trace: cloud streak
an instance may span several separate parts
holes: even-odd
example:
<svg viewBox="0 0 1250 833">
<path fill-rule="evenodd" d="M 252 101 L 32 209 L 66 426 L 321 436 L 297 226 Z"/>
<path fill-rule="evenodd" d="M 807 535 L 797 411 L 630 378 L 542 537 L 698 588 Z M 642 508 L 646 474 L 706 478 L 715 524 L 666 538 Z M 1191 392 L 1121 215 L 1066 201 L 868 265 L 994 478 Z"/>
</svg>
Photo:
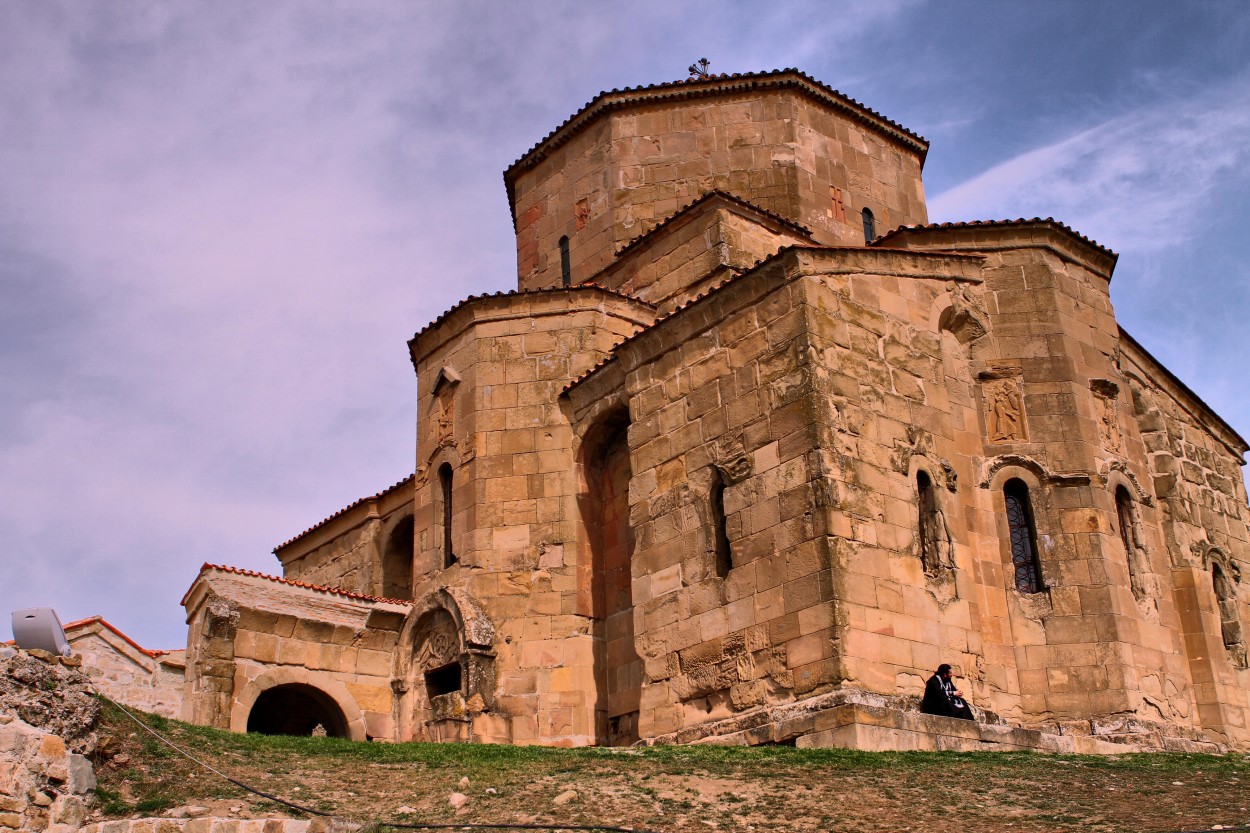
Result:
<svg viewBox="0 0 1250 833">
<path fill-rule="evenodd" d="M 1020 216 L 1052 216 L 1117 249 L 1144 252 L 1177 246 L 1191 240 L 1209 218 L 1203 209 L 1213 192 L 1235 177 L 1244 180 L 1250 157 L 1250 77 L 1242 75 L 1221 88 L 1186 97 L 1169 96 L 1153 105 L 1111 118 L 1050 143 L 1019 154 L 932 198 L 929 215 L 937 222 L 976 219 L 1002 219 Z"/>
</svg>

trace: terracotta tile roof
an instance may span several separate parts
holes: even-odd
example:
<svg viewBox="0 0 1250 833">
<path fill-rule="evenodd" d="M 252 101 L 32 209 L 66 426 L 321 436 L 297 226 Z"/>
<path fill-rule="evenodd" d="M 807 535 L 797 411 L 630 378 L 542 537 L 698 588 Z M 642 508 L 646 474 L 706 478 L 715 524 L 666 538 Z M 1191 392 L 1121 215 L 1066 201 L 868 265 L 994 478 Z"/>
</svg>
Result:
<svg viewBox="0 0 1250 833">
<path fill-rule="evenodd" d="M 78 630 L 94 624 L 99 623 L 141 653 L 152 658 L 158 658 L 172 652 L 167 650 L 152 650 L 144 648 L 118 628 L 99 615 L 95 615 L 84 619 L 76 620 L 65 625 L 63 629 L 68 637 L 71 630 Z"/>
<path fill-rule="evenodd" d="M 409 343 L 442 323 L 457 311 L 476 301 L 489 298 L 499 298 L 532 295 L 553 294 L 563 292 L 593 290 L 654 308 L 652 305 L 634 296 L 594 284 L 584 282 L 573 286 L 549 288 L 501 291 L 468 296 L 454 305 L 415 333 Z"/>
<path fill-rule="evenodd" d="M 262 573 L 257 571 L 229 566 L 206 563 L 202 565 L 199 576 L 210 570 L 229 574 L 261 579 L 275 583 L 302 588 L 360 601 L 410 606 L 411 600 L 392 599 L 353 592 L 337 587 L 310 583 L 287 579 Z M 180 603 L 185 605 L 190 593 L 189 589 Z"/>
<path fill-rule="evenodd" d="M 274 548 L 273 552 L 275 553 L 323 526 L 332 520 L 367 502 L 379 499 L 392 493 L 405 485 L 413 481 L 415 473 L 385 489 L 373 495 L 361 498 L 353 502 Z"/>
<path fill-rule="evenodd" d="M 519 172 L 536 164 L 549 153 L 566 142 L 583 127 L 606 113 L 644 101 L 673 100 L 701 97 L 767 87 L 793 87 L 846 113 L 872 128 L 913 147 L 923 160 L 928 148 L 927 139 L 794 67 L 761 72 L 725 74 L 601 92 L 532 147 L 506 169 L 503 174 L 515 225 L 515 206 L 514 181 Z"/>
<path fill-rule="evenodd" d="M 899 233 L 907 231 L 922 231 L 944 229 L 992 228 L 1040 224 L 1048 225 L 1061 231 L 1081 242 L 1106 254 L 1114 259 L 1118 259 L 1118 253 L 1081 234 L 1065 224 L 1051 217 L 1043 218 L 1035 218 L 1028 219 L 1023 218 L 1000 220 L 989 220 L 903 226 L 892 230 L 870 244 L 875 246 Z"/>
<path fill-rule="evenodd" d="M 657 233 L 665 227 L 701 205 L 714 199 L 722 199 L 767 217 L 806 237 L 811 237 L 812 233 L 811 229 L 772 211 L 763 208 L 743 198 L 719 189 L 714 189 L 705 193 L 660 221 L 621 247 L 615 254 L 618 258 Z"/>
</svg>

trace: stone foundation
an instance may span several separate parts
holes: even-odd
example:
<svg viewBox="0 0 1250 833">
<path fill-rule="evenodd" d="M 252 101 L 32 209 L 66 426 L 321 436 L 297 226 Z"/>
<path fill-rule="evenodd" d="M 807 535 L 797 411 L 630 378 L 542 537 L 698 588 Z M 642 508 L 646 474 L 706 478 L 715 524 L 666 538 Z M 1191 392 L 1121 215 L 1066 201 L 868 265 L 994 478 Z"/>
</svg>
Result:
<svg viewBox="0 0 1250 833">
<path fill-rule="evenodd" d="M 763 708 L 722 720 L 709 722 L 645 741 L 646 745 L 693 743 L 732 745 L 792 744 L 801 748 L 837 748 L 879 751 L 1033 751 L 1061 754 L 1117 754 L 1152 751 L 1220 754 L 1228 750 L 1225 746 L 1203 740 L 1197 732 L 1181 732 L 1177 726 L 1116 717 L 1048 724 L 1033 728 L 1012 725 L 992 712 L 977 710 L 979 720 L 969 721 L 920 713 L 914 698 L 884 696 L 857 690 L 844 690 L 796 703 Z"/>
</svg>

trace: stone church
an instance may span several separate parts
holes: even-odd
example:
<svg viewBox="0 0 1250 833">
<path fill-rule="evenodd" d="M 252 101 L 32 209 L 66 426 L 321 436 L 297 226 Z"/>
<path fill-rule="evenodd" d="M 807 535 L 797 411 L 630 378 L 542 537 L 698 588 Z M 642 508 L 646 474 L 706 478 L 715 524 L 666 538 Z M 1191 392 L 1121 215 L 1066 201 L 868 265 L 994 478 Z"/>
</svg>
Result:
<svg viewBox="0 0 1250 833">
<path fill-rule="evenodd" d="M 350 738 L 567 745 L 698 742 L 880 748 L 1083 751 L 1250 749 L 1247 637 L 1250 516 L 1241 468 L 1248 443 L 1116 323 L 1108 290 L 1118 255 L 1053 219 L 928 224 L 921 174 L 928 146 L 924 138 L 797 70 L 714 76 L 598 94 L 503 173 L 517 238 L 518 289 L 464 299 L 408 341 L 419 397 L 414 475 L 319 522 L 275 549 L 282 577 L 205 564 L 184 598 L 189 626 L 184 718 L 239 731 L 326 733 Z M 951 662 L 979 718 L 974 723 L 918 714 L 916 697 L 939 662 Z"/>
</svg>

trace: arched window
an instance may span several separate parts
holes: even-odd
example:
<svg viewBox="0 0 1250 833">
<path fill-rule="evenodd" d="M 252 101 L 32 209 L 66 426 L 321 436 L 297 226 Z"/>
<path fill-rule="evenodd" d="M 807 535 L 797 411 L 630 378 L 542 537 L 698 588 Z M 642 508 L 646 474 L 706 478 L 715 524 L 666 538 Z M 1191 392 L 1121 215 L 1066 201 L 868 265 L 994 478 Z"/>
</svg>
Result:
<svg viewBox="0 0 1250 833">
<path fill-rule="evenodd" d="M 1007 519 L 1009 528 L 1015 587 L 1020 593 L 1036 593 L 1042 591 L 1041 572 L 1037 552 L 1036 529 L 1027 485 L 1021 479 L 1011 479 L 1004 485 L 1004 495 Z"/>
<path fill-rule="evenodd" d="M 709 494 L 710 516 L 713 534 L 715 567 L 716 575 L 722 579 L 727 577 L 732 566 L 732 557 L 729 539 L 727 533 L 727 522 L 724 505 L 725 482 L 719 468 L 713 467 Z"/>
<path fill-rule="evenodd" d="M 1220 564 L 1214 561 L 1211 565 L 1212 581 L 1220 616 L 1222 641 L 1226 649 L 1232 652 L 1238 652 L 1242 642 L 1240 621 L 1237 608 L 1235 585 Z"/>
<path fill-rule="evenodd" d="M 865 206 L 861 213 L 864 235 L 866 244 L 872 243 L 876 238 L 875 218 L 872 211 Z"/>
<path fill-rule="evenodd" d="M 561 261 L 561 267 L 562 285 L 566 287 L 571 286 L 571 265 L 569 239 L 567 235 L 559 238 L 559 246 Z"/>
<path fill-rule="evenodd" d="M 442 509 L 441 515 L 443 558 L 443 568 L 449 567 L 456 562 L 457 558 L 454 552 L 452 542 L 453 494 L 453 471 L 450 463 L 444 463 L 439 467 L 438 472 Z"/>
<path fill-rule="evenodd" d="M 939 546 L 939 522 L 936 496 L 931 477 L 923 470 L 919 470 L 916 475 L 918 515 L 918 532 L 922 564 L 926 573 L 934 573 L 940 567 Z"/>
</svg>

